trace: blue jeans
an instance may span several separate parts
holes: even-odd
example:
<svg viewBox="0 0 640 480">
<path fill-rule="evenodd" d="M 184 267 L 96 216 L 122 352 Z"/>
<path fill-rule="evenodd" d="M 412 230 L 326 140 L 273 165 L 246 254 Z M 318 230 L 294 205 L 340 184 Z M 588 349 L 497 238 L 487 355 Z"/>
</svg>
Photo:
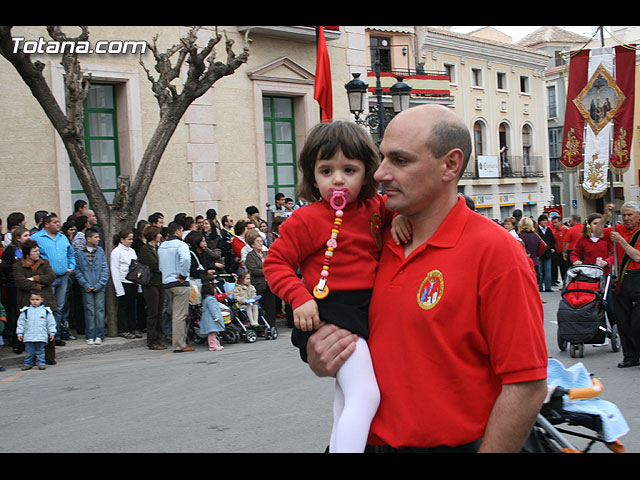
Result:
<svg viewBox="0 0 640 480">
<path fill-rule="evenodd" d="M 55 339 L 60 341 L 62 334 L 64 328 L 68 339 L 68 326 L 65 326 L 63 322 L 63 313 L 66 300 L 66 296 L 69 279 L 68 275 L 65 274 L 57 277 L 52 286 L 57 306 L 57 310 L 54 312 L 54 316 L 56 323 L 56 334 Z"/>
<path fill-rule="evenodd" d="M 84 308 L 85 330 L 86 339 L 104 338 L 105 322 L 105 292 L 90 292 L 82 291 L 82 295 Z"/>
<path fill-rule="evenodd" d="M 24 342 L 25 348 L 25 352 L 24 365 L 30 367 L 34 366 L 34 360 L 36 366 L 45 365 L 45 348 L 46 342 Z"/>
<path fill-rule="evenodd" d="M 543 288 L 543 282 L 544 284 L 544 290 L 551 290 L 552 284 L 552 258 L 543 259 L 539 259 L 540 263 L 540 267 L 538 275 L 538 279 L 539 289 L 542 290 Z"/>
<path fill-rule="evenodd" d="M 168 294 L 163 290 L 163 294 L 165 299 L 163 312 L 162 313 L 162 330 L 165 335 L 172 335 L 172 326 L 171 315 L 168 310 L 170 306 L 170 300 Z"/>
</svg>

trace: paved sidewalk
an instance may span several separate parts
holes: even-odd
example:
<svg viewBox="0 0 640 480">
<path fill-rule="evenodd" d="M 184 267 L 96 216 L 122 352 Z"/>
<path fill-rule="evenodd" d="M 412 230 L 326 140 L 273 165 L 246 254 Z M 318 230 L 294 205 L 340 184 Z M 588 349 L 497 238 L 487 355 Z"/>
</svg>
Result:
<svg viewBox="0 0 640 480">
<path fill-rule="evenodd" d="M 118 336 L 114 337 L 104 337 L 102 345 L 87 345 L 85 339 L 85 335 L 78 335 L 78 340 L 65 340 L 66 346 L 56 346 L 56 360 L 58 364 L 63 363 L 64 359 L 87 355 L 99 354 L 108 352 L 133 348 L 147 349 L 146 334 L 142 333 L 142 338 L 130 339 L 126 339 Z M 16 354 L 11 346 L 6 345 L 0 348 L 0 365 L 7 367 L 22 365 L 24 360 L 24 353 Z M 291 330 L 287 327 L 286 319 L 278 318 L 276 324 L 279 332 L 284 333 Z M 167 351 L 171 351 L 171 345 L 167 345 L 168 349 Z M 70 331 L 75 335 L 75 330 Z"/>
<path fill-rule="evenodd" d="M 66 346 L 56 346 L 56 361 L 60 364 L 65 359 L 85 355 L 90 355 L 131 348 L 147 348 L 146 341 L 146 334 L 143 334 L 143 338 L 127 339 L 120 337 L 105 337 L 101 345 L 88 345 L 86 344 L 84 335 L 79 335 L 77 340 L 66 340 Z M 16 354 L 11 346 L 4 345 L 0 351 L 0 365 L 7 367 L 22 365 L 24 358 L 24 353 Z"/>
</svg>

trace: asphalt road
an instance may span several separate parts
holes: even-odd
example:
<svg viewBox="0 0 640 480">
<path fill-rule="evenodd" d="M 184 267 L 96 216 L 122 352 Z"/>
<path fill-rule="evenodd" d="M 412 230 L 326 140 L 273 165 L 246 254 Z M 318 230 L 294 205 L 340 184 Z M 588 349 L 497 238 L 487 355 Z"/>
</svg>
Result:
<svg viewBox="0 0 640 480">
<path fill-rule="evenodd" d="M 195 352 L 175 354 L 170 351 L 150 351 L 144 347 L 144 341 L 134 341 L 126 349 L 116 348 L 121 340 L 108 338 L 103 346 L 89 349 L 79 340 L 59 349 L 58 365 L 39 370 L 20 371 L 20 361 L 14 359 L 0 375 L 0 430 L 8 440 L 3 442 L 3 452 L 158 453 L 164 452 L 273 453 L 319 453 L 325 450 L 330 433 L 333 380 L 316 378 L 299 359 L 297 352 L 290 342 L 290 330 L 281 326 L 279 339 L 227 345 L 222 352 L 211 352 L 203 345 L 198 345 Z M 631 430 L 621 440 L 630 452 L 640 452 L 640 367 L 621 369 L 615 367 L 622 355 L 607 347 L 585 346 L 584 358 L 572 358 L 568 351 L 559 351 L 556 338 L 556 314 L 560 293 L 541 293 L 544 302 L 548 354 L 568 367 L 580 362 L 603 382 L 605 390 L 601 398 L 618 405 Z M 603 445 L 595 444 L 593 452 L 607 451 Z M 577 439 L 575 443 L 582 448 L 587 442 Z M 514 316 L 519 311 L 514 302 Z"/>
</svg>

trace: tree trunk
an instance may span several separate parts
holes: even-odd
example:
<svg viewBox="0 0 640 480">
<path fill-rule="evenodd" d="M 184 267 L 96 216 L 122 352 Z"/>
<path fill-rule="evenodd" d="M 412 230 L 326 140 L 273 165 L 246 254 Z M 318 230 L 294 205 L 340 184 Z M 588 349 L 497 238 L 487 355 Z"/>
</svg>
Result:
<svg viewBox="0 0 640 480">
<path fill-rule="evenodd" d="M 146 148 L 135 178 L 122 177 L 118 178 L 118 191 L 111 206 L 106 200 L 89 162 L 83 141 L 84 113 L 83 103 L 89 88 L 90 79 L 83 76 L 76 54 L 66 53 L 62 56 L 65 84 L 67 88 L 66 115 L 60 107 L 42 74 L 44 64 L 31 61 L 30 57 L 18 50 L 14 52 L 14 45 L 11 36 L 11 27 L 0 26 L 0 54 L 10 62 L 30 89 L 61 138 L 75 172 L 105 235 L 105 252 L 109 260 L 114 238 L 119 231 L 133 229 L 152 180 L 166 147 L 188 107 L 195 99 L 207 92 L 218 79 L 231 74 L 248 60 L 250 42 L 247 31 L 243 52 L 237 57 L 232 51 L 233 41 L 226 39 L 227 63 L 214 62 L 215 54 L 214 47 L 223 37 L 217 33 L 199 52 L 197 45 L 197 33 L 200 27 L 192 27 L 185 38 L 164 53 L 158 51 L 155 37 L 151 46 L 156 62 L 155 70 L 160 75 L 155 80 L 140 60 L 140 64 L 146 72 L 160 108 L 160 119 L 155 131 Z M 107 332 L 109 336 L 117 336 L 116 303 L 113 284 L 109 282 L 107 298 Z M 87 41 L 89 34 L 88 27 L 81 27 L 82 32 L 77 38 L 67 38 L 58 27 L 46 27 L 50 35 L 56 41 Z M 188 71 L 181 93 L 170 83 L 181 76 L 183 67 Z M 171 57 L 177 53 L 176 66 L 171 66 Z"/>
</svg>

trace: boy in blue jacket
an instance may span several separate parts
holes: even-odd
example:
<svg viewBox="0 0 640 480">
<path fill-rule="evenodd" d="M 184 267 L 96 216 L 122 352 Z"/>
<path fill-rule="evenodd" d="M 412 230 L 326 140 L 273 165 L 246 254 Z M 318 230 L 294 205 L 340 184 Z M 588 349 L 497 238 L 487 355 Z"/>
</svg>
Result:
<svg viewBox="0 0 640 480">
<path fill-rule="evenodd" d="M 45 370 L 45 346 L 48 341 L 54 341 L 56 330 L 56 323 L 55 318 L 51 309 L 43 304 L 43 298 L 39 291 L 32 291 L 30 295 L 30 305 L 22 308 L 18 319 L 16 332 L 18 340 L 24 342 L 25 348 L 25 353 L 24 364 L 21 370 L 30 370 L 35 365 L 41 370 Z"/>
<path fill-rule="evenodd" d="M 86 343 L 90 345 L 100 345 L 104 337 L 105 323 L 105 297 L 106 287 L 109 280 L 109 267 L 105 252 L 99 245 L 100 241 L 99 231 L 90 228 L 85 231 L 86 244 L 75 252 L 76 262 L 75 276 L 82 292 L 84 310 Z"/>
</svg>

